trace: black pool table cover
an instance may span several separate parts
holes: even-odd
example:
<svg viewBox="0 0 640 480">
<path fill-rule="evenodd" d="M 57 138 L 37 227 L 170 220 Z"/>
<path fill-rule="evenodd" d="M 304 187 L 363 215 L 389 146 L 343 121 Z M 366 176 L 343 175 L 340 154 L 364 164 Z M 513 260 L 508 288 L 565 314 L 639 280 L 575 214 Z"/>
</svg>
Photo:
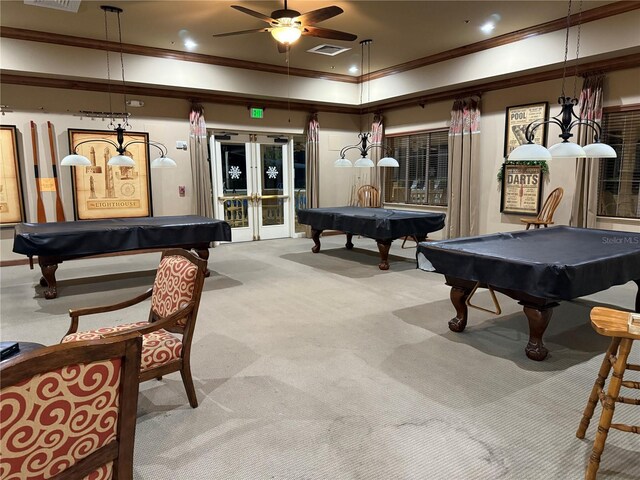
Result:
<svg viewBox="0 0 640 480">
<path fill-rule="evenodd" d="M 297 211 L 299 223 L 309 225 L 315 230 L 336 230 L 357 235 L 361 235 L 375 239 L 391 240 L 407 236 L 426 234 L 442 229 L 445 223 L 445 214 L 437 213 L 397 210 L 378 208 L 369 208 L 344 206 L 337 207 L 306 209 L 301 209 Z"/>
<path fill-rule="evenodd" d="M 424 270 L 434 270 L 439 273 L 462 279 L 470 280 L 502 288 L 522 291 L 537 297 L 567 300 L 598 292 L 640 278 L 640 233 L 556 226 L 551 228 L 476 236 L 419 244 L 417 252 L 419 266 Z"/>
<path fill-rule="evenodd" d="M 14 252 L 30 256 L 60 256 L 77 257 L 108 253 L 143 249 L 162 248 L 219 241 L 231 241 L 231 228 L 227 222 L 200 216 L 189 215 L 187 216 L 172 216 L 78 221 L 47 223 L 24 223 L 16 225 L 13 249 Z"/>
</svg>

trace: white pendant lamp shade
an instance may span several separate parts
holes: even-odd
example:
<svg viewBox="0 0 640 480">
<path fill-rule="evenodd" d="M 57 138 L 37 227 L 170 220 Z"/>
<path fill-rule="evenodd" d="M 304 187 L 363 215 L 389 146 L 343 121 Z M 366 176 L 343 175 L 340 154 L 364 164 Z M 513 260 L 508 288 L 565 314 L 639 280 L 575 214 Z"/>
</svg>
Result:
<svg viewBox="0 0 640 480">
<path fill-rule="evenodd" d="M 509 154 L 508 159 L 510 161 L 543 161 L 551 160 L 552 156 L 550 152 L 543 146 L 532 143 L 527 143 L 517 147 Z"/>
<path fill-rule="evenodd" d="M 399 164 L 397 160 L 391 157 L 385 157 L 378 161 L 377 166 L 380 167 L 399 167 Z"/>
<path fill-rule="evenodd" d="M 344 158 L 340 158 L 334 162 L 334 166 L 337 167 L 351 167 L 353 166 L 351 162 L 348 159 Z"/>
<path fill-rule="evenodd" d="M 617 158 L 617 155 L 614 149 L 609 145 L 598 142 L 586 145 L 583 149 L 585 153 L 587 158 Z"/>
<path fill-rule="evenodd" d="M 157 158 L 152 161 L 150 167 L 153 168 L 173 168 L 177 167 L 177 163 L 173 160 L 167 157 L 163 156 Z"/>
<path fill-rule="evenodd" d="M 60 165 L 63 166 L 90 166 L 91 164 L 90 160 L 84 156 L 76 154 L 71 154 L 66 156 L 61 160 Z"/>
<path fill-rule="evenodd" d="M 553 159 L 583 158 L 586 158 L 586 154 L 583 148 L 578 144 L 565 141 L 560 143 L 555 144 L 549 147 L 549 151 Z"/>
<path fill-rule="evenodd" d="M 113 166 L 136 166 L 135 161 L 131 158 L 125 155 L 118 155 L 111 157 L 108 162 L 108 165 Z"/>
<path fill-rule="evenodd" d="M 362 157 L 355 162 L 354 166 L 356 167 L 363 168 L 367 168 L 374 167 L 375 165 L 373 161 L 370 158 L 366 157 Z"/>
</svg>

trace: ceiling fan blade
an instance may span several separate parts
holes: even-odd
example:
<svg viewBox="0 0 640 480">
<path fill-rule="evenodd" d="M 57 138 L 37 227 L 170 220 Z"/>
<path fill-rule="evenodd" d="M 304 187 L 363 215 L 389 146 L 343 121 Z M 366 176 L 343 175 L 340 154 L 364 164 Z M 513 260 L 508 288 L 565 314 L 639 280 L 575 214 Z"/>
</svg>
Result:
<svg viewBox="0 0 640 480">
<path fill-rule="evenodd" d="M 244 34 L 255 33 L 269 32 L 271 30 L 268 26 L 264 28 L 247 30 L 231 32 L 216 34 L 211 35 L 214 37 L 224 37 Z"/>
<path fill-rule="evenodd" d="M 331 18 L 343 13 L 343 9 L 339 7 L 335 6 L 330 6 L 323 8 L 319 9 L 305 13 L 298 17 L 297 16 L 297 20 L 303 24 L 301 25 L 309 25 L 313 24 L 318 23 Z"/>
<path fill-rule="evenodd" d="M 247 8 L 242 6 L 236 5 L 231 5 L 231 7 L 239 11 L 244 13 L 255 17 L 268 23 L 270 23 L 274 22 L 274 19 L 268 16 L 256 11 Z"/>
<path fill-rule="evenodd" d="M 357 35 L 345 32 L 323 28 L 322 27 L 304 26 L 302 35 L 312 36 L 317 37 L 329 39 L 341 40 L 346 41 L 352 41 L 357 39 Z"/>
</svg>

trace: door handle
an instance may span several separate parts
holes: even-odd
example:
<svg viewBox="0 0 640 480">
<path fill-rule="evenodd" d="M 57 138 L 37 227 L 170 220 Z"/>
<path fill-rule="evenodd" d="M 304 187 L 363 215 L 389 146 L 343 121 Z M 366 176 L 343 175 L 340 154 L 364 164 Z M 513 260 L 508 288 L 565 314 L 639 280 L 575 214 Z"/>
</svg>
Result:
<svg viewBox="0 0 640 480">
<path fill-rule="evenodd" d="M 252 196 L 244 195 L 235 196 L 219 196 L 218 199 L 220 201 L 224 201 L 243 200 L 250 199 L 251 197 Z"/>
<path fill-rule="evenodd" d="M 263 199 L 285 199 L 289 198 L 289 195 L 266 195 L 261 197 Z"/>
</svg>

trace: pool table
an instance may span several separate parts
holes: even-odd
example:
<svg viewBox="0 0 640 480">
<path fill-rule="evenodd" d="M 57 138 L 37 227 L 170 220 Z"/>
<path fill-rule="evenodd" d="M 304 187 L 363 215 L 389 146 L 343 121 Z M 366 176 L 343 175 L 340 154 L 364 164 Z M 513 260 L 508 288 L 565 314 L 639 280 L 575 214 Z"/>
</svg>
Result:
<svg viewBox="0 0 640 480">
<path fill-rule="evenodd" d="M 444 274 L 447 285 L 451 286 L 450 298 L 457 315 L 449 321 L 449 329 L 460 333 L 466 328 L 468 314 L 467 299 L 476 285 L 493 289 L 519 301 L 529 322 L 530 337 L 524 352 L 532 360 L 543 360 L 548 354 L 542 339 L 552 315 L 553 308 L 562 300 L 569 300 L 633 281 L 640 287 L 640 233 L 557 226 L 545 229 L 494 234 L 418 244 L 417 255 L 419 268 Z M 640 290 L 635 298 L 635 310 L 640 312 Z"/>
<path fill-rule="evenodd" d="M 380 270 L 389 270 L 388 255 L 393 240 L 407 236 L 414 237 L 419 241 L 423 241 L 429 233 L 444 228 L 445 214 L 425 212 L 344 206 L 340 207 L 305 209 L 301 209 L 297 211 L 299 223 L 311 226 L 313 243 L 312 253 L 318 253 L 321 247 L 320 236 L 324 230 L 338 230 L 346 233 L 347 241 L 345 246 L 349 250 L 353 248 L 352 235 L 361 235 L 376 240 L 381 258 L 379 266 Z"/>
<path fill-rule="evenodd" d="M 75 221 L 71 222 L 25 223 L 16 225 L 14 238 L 13 251 L 30 257 L 37 256 L 42 275 L 40 283 L 45 289 L 44 294 L 46 299 L 57 298 L 57 284 L 55 273 L 60 263 L 67 260 L 108 253 L 177 247 L 195 250 L 201 258 L 207 260 L 209 256 L 208 248 L 212 241 L 231 241 L 231 228 L 227 222 L 200 216 L 188 215 L 186 216 L 174 216 Z"/>
</svg>

